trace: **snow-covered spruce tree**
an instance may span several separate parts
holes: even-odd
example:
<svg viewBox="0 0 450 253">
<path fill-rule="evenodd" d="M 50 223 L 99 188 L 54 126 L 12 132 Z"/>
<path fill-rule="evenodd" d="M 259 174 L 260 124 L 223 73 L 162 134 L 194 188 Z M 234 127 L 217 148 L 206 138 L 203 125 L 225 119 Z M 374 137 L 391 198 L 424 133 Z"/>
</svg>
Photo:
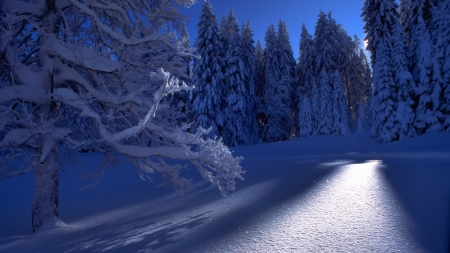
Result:
<svg viewBox="0 0 450 253">
<path fill-rule="evenodd" d="M 348 87 L 349 87 L 347 92 L 349 107 L 351 110 L 351 115 L 357 118 L 359 117 L 359 105 L 360 101 L 366 101 L 367 97 L 365 90 L 365 84 L 366 80 L 365 75 L 365 68 L 362 60 L 360 57 L 360 45 L 361 43 L 358 37 L 355 35 L 353 41 L 348 41 L 347 48 L 348 48 L 347 55 L 348 63 L 345 69 L 345 76 Z"/>
<path fill-rule="evenodd" d="M 221 132 L 224 125 L 223 104 L 224 90 L 224 79 L 222 70 L 225 65 L 221 56 L 223 50 L 221 44 L 216 16 L 213 12 L 213 8 L 208 0 L 203 5 L 201 14 L 198 25 L 198 36 L 195 43 L 196 52 L 195 53 L 199 58 L 195 59 L 193 71 L 193 83 L 196 87 L 192 92 L 192 111 L 194 123 L 192 129 L 196 129 L 200 126 L 205 128 L 211 126 L 211 130 L 208 135 L 210 137 L 221 136 Z"/>
<path fill-rule="evenodd" d="M 273 25 L 270 25 L 265 37 L 266 44 L 265 53 L 265 76 L 264 95 L 267 113 L 267 123 L 265 126 L 263 134 L 263 140 L 267 142 L 272 142 L 285 140 L 289 139 L 290 133 L 290 107 L 287 103 L 289 96 L 289 89 L 281 81 L 280 65 L 278 56 L 279 52 L 278 48 L 277 37 Z"/>
<path fill-rule="evenodd" d="M 309 136 L 313 134 L 313 118 L 310 101 L 309 100 L 305 95 L 302 99 L 301 107 L 300 105 L 299 108 L 299 119 L 298 123 L 299 129 L 299 136 L 301 137 L 305 137 Z"/>
<path fill-rule="evenodd" d="M 244 64 L 244 81 L 245 87 L 248 93 L 248 97 L 246 98 L 247 104 L 247 113 L 245 114 L 249 116 L 243 119 L 246 126 L 249 130 L 249 143 L 256 143 L 258 139 L 257 113 L 257 104 L 255 90 L 255 81 L 257 73 L 256 69 L 255 48 L 253 36 L 253 31 L 250 26 L 250 21 L 248 21 L 242 25 L 241 44 L 241 58 Z"/>
<path fill-rule="evenodd" d="M 443 126 L 446 131 L 450 131 L 450 28 L 450 0 L 445 0 L 434 8 L 433 13 L 434 11 L 433 19 L 434 17 L 433 28 L 433 32 L 432 36 L 434 40 L 436 60 L 440 63 L 441 69 L 441 73 L 443 80 L 443 84 L 441 92 L 441 99 L 440 110 L 443 116 L 442 120 Z"/>
<path fill-rule="evenodd" d="M 255 53 L 256 70 L 255 79 L 255 90 L 257 109 L 256 107 L 257 120 L 258 130 L 258 134 L 261 133 L 264 128 L 264 126 L 267 122 L 266 111 L 266 106 L 264 93 L 265 81 L 265 61 L 264 50 L 259 39 L 256 44 Z"/>
<path fill-rule="evenodd" d="M 345 136 L 350 133 L 349 116 L 347 101 L 344 94 L 344 91 L 339 72 L 336 70 L 332 77 L 333 87 L 334 87 L 333 92 L 333 104 L 332 108 L 333 114 L 333 126 L 332 131 L 333 135 L 338 136 Z"/>
<path fill-rule="evenodd" d="M 244 64 L 241 58 L 241 45 L 240 47 L 241 38 L 238 24 L 233 11 L 230 10 L 226 21 L 228 25 L 224 29 L 223 34 L 226 47 L 224 51 L 225 72 L 224 75 L 225 80 L 224 85 L 224 92 L 223 92 L 225 100 L 223 108 L 225 121 L 222 133 L 224 141 L 227 145 L 235 146 L 249 143 L 250 131 L 250 127 L 246 123 L 250 115 L 248 115 L 249 111 L 247 108 L 247 98 L 249 97 L 249 93 L 244 82 L 245 82 Z"/>
<path fill-rule="evenodd" d="M 278 94 L 281 96 L 282 106 L 288 106 L 290 109 L 290 118 L 289 122 L 291 123 L 290 130 L 290 136 L 295 136 L 296 132 L 296 125 L 298 112 L 297 111 L 297 103 L 295 94 L 296 84 L 297 83 L 296 78 L 295 72 L 296 66 L 296 62 L 294 58 L 293 53 L 292 47 L 290 43 L 290 37 L 287 28 L 286 23 L 279 19 L 278 25 L 277 38 L 280 73 L 280 84 L 286 89 L 287 93 L 281 92 Z"/>
<path fill-rule="evenodd" d="M 191 43 L 189 38 L 189 34 L 187 28 L 184 23 L 181 29 L 180 37 L 177 42 L 177 48 L 180 50 L 171 50 L 173 55 L 170 56 L 175 64 L 181 66 L 177 66 L 177 68 L 185 69 L 184 73 L 178 74 L 176 73 L 172 74 L 182 82 L 191 83 L 192 72 L 191 61 L 192 60 L 191 53 Z M 191 102 L 190 97 L 191 91 L 179 91 L 181 92 L 176 92 L 169 96 L 169 102 L 172 106 L 181 107 L 182 116 L 178 119 L 184 122 L 192 118 L 190 110 L 191 106 Z"/>
<path fill-rule="evenodd" d="M 331 28 L 330 20 L 324 12 L 320 11 L 318 20 L 315 29 L 314 44 L 314 48 L 317 53 L 315 60 L 315 73 L 319 90 L 319 101 L 320 107 L 319 112 L 317 115 L 318 129 L 317 134 L 330 134 L 333 126 L 332 101 L 332 86 L 330 75 L 337 69 L 336 62 L 336 52 L 333 47 L 335 44 L 335 36 Z"/>
<path fill-rule="evenodd" d="M 367 35 L 366 39 L 368 43 L 367 49 L 371 52 L 371 56 L 373 67 L 373 73 L 372 124 L 372 136 L 377 137 L 384 142 L 388 142 L 396 140 L 400 138 L 400 126 L 407 126 L 408 123 L 399 122 L 399 120 L 404 120 L 408 121 L 409 117 L 397 116 L 397 110 L 399 103 L 399 92 L 402 99 L 406 96 L 408 87 L 399 87 L 412 84 L 407 77 L 409 76 L 405 61 L 405 46 L 404 42 L 401 38 L 401 28 L 398 11 L 398 4 L 393 0 L 365 0 L 362 15 L 365 22 L 364 29 Z M 408 133 L 408 130 L 402 132 Z"/>
<path fill-rule="evenodd" d="M 330 85 L 332 81 L 328 73 L 323 68 L 318 77 L 319 91 L 319 116 L 317 116 L 318 120 L 318 134 L 331 134 L 333 126 L 333 118 L 332 89 Z"/>
<path fill-rule="evenodd" d="M 319 120 L 321 117 L 319 116 L 320 112 L 320 92 L 315 78 L 312 78 L 311 82 L 312 82 L 311 98 L 311 102 L 312 122 L 313 134 L 319 134 Z"/>
<path fill-rule="evenodd" d="M 393 65 L 392 65 L 395 78 L 396 87 L 398 87 L 398 93 L 397 98 L 398 104 L 396 110 L 396 118 L 400 125 L 399 128 L 399 139 L 405 139 L 413 137 L 417 134 L 414 125 L 415 114 L 413 110 L 414 104 L 413 98 L 415 94 L 414 90 L 415 84 L 412 76 L 408 69 L 409 64 L 408 57 L 408 50 L 406 44 L 406 40 L 400 26 L 397 26 L 391 39 L 393 43 L 392 54 Z"/>
<path fill-rule="evenodd" d="M 302 24 L 299 47 L 299 54 L 297 68 L 297 81 L 298 79 L 297 88 L 297 98 L 300 102 L 300 97 L 304 95 L 307 97 L 311 97 L 312 83 L 312 79 L 314 76 L 314 48 L 313 39 L 306 28 L 305 24 Z"/>
<path fill-rule="evenodd" d="M 392 72 L 392 62 L 389 53 L 388 47 L 385 43 L 378 41 L 374 70 L 374 88 L 372 106 L 372 120 L 371 135 L 378 138 L 383 142 L 390 142 L 398 139 L 399 124 L 396 118 L 397 94 L 392 91 L 396 88 L 395 83 L 394 76 Z"/>
<path fill-rule="evenodd" d="M 28 2 L 8 0 L 2 2 L 0 13 L 1 56 L 0 111 L 2 118 L 0 133 L 2 139 L 0 143 L 1 157 L 0 180 L 34 170 L 35 182 L 35 194 L 32 209 L 32 231 L 38 231 L 44 227 L 60 225 L 58 199 L 58 156 L 87 147 L 112 157 L 123 156 L 135 164 L 141 174 L 161 173 L 166 181 L 172 183 L 176 189 L 183 190 L 190 186 L 190 181 L 179 174 L 183 166 L 165 163 L 165 158 L 190 161 L 199 171 L 203 177 L 218 187 L 222 194 L 234 189 L 236 180 L 243 173 L 239 164 L 242 158 L 232 156 L 228 148 L 219 141 L 201 138 L 210 132 L 200 127 L 194 134 L 186 133 L 188 125 L 176 125 L 176 113 L 166 104 L 161 104 L 161 99 L 169 93 L 191 89 L 160 69 L 156 72 L 150 73 L 157 63 L 152 61 L 157 58 L 165 62 L 166 56 L 158 57 L 161 43 L 175 47 L 169 33 L 164 33 L 166 24 L 175 27 L 183 21 L 173 1 L 141 1 L 131 4 L 121 1 L 40 1 Z M 177 4 L 188 5 L 194 2 L 189 0 L 178 0 Z M 23 167 L 14 167 L 16 160 L 22 161 Z"/>
<path fill-rule="evenodd" d="M 416 104 L 414 125 L 418 133 L 421 134 L 425 132 L 429 129 L 439 130 L 443 127 L 438 120 L 440 116 L 439 108 L 441 88 L 443 81 L 441 75 L 440 68 L 436 59 L 430 32 L 431 18 L 431 8 L 432 4 L 430 0 L 403 0 L 400 4 L 408 6 L 400 8 L 406 13 L 402 13 L 402 18 L 408 38 L 413 63 L 411 71 L 416 85 Z"/>
</svg>

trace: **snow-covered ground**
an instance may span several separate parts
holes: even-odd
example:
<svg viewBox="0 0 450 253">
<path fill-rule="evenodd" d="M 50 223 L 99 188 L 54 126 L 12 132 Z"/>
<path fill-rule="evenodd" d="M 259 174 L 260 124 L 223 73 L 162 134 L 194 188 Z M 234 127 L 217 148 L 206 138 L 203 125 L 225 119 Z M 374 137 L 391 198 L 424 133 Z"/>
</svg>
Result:
<svg viewBox="0 0 450 253">
<path fill-rule="evenodd" d="M 33 235 L 31 231 L 31 207 L 33 192 L 33 173 L 0 181 L 0 252 L 337 252 L 446 252 L 450 250 L 450 133 L 434 132 L 408 140 L 383 145 L 368 137 L 368 133 L 354 134 L 347 137 L 317 136 L 270 144 L 261 144 L 234 148 L 234 154 L 244 156 L 245 181 L 238 182 L 238 189 L 227 197 L 221 197 L 218 191 L 199 179 L 195 171 L 187 171 L 187 175 L 196 179 L 195 189 L 181 197 L 168 188 L 157 188 L 160 180 L 156 175 L 153 183 L 141 181 L 136 171 L 126 163 L 117 166 L 121 173 L 107 173 L 97 186 L 83 190 L 78 189 L 89 184 L 85 181 L 60 173 L 60 215 L 66 226 Z M 85 166 L 75 169 L 79 172 L 100 165 L 100 155 L 84 154 Z"/>
</svg>

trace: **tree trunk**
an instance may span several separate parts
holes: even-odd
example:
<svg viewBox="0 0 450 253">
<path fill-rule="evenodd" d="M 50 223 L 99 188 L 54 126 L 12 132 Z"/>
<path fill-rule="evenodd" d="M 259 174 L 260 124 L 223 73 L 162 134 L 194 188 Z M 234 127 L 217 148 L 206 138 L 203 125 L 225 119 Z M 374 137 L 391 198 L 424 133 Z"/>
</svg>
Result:
<svg viewBox="0 0 450 253">
<path fill-rule="evenodd" d="M 58 166 L 56 158 L 56 154 L 51 153 L 43 163 L 39 164 L 34 168 L 35 174 L 35 192 L 32 210 L 32 222 L 33 234 L 44 226 L 49 226 L 56 225 L 59 221 L 58 187 L 59 182 L 58 173 Z"/>
</svg>

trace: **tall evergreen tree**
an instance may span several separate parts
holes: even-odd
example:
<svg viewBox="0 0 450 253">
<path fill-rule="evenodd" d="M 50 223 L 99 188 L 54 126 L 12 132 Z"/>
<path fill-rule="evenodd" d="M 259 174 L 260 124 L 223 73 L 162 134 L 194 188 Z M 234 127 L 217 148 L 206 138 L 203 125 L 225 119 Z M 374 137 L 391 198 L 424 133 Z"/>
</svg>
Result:
<svg viewBox="0 0 450 253">
<path fill-rule="evenodd" d="M 280 64 L 278 54 L 279 54 L 277 38 L 273 25 L 270 25 L 265 37 L 266 44 L 265 53 L 265 76 L 264 95 L 267 111 L 267 123 L 265 126 L 263 134 L 263 140 L 267 142 L 272 142 L 286 140 L 289 138 L 290 132 L 290 109 L 289 104 L 286 103 L 284 98 L 288 97 L 289 89 L 281 82 Z"/>
<path fill-rule="evenodd" d="M 290 135 L 295 135 L 296 124 L 297 106 L 298 101 L 296 101 L 295 91 L 296 79 L 295 71 L 296 67 L 296 62 L 294 58 L 293 53 L 292 47 L 290 43 L 290 37 L 287 28 L 286 23 L 281 20 L 278 23 L 277 41 L 279 62 L 280 74 L 280 85 L 286 89 L 286 93 L 284 93 L 284 90 L 280 90 L 279 96 L 281 96 L 282 106 L 287 106 L 290 110 L 290 116 L 289 123 L 291 123 L 290 129 Z"/>
<path fill-rule="evenodd" d="M 319 90 L 320 98 L 319 105 L 320 107 L 318 116 L 318 134 L 330 134 L 332 131 L 333 123 L 333 119 L 332 88 L 330 85 L 331 81 L 329 75 L 324 68 L 320 73 L 318 78 L 319 82 Z"/>
<path fill-rule="evenodd" d="M 445 0 L 440 3 L 436 5 L 433 11 L 434 13 L 433 32 L 432 36 L 434 41 L 435 49 L 436 59 L 440 64 L 440 70 L 442 77 L 443 81 L 441 93 L 441 99 L 440 110 L 443 116 L 442 121 L 444 129 L 450 132 L 450 28 L 450 0 Z"/>
<path fill-rule="evenodd" d="M 297 68 L 297 78 L 298 82 L 297 87 L 297 94 L 298 100 L 303 95 L 310 97 L 312 89 L 312 79 L 314 76 L 314 50 L 313 37 L 309 33 L 305 25 L 306 24 L 302 24 L 299 47 L 299 54 Z"/>
<path fill-rule="evenodd" d="M 337 70 L 336 61 L 336 53 L 334 48 L 335 36 L 333 33 L 331 24 L 329 18 L 324 12 L 320 11 L 317 23 L 315 28 L 314 45 L 315 52 L 317 53 L 315 60 L 315 73 L 319 89 L 320 105 L 319 113 L 316 115 L 318 124 L 318 134 L 330 134 L 332 129 L 333 116 L 332 111 L 332 91 L 330 74 Z"/>
<path fill-rule="evenodd" d="M 409 36 L 410 48 L 412 55 L 412 60 L 414 63 L 411 70 L 413 75 L 414 80 L 417 86 L 416 91 L 416 101 L 417 107 L 415 111 L 416 115 L 414 123 L 418 133 L 424 133 L 428 128 L 441 129 L 441 126 L 438 120 L 439 115 L 440 117 L 439 108 L 441 87 L 443 82 L 440 71 L 440 67 L 435 59 L 435 55 L 430 33 L 431 19 L 431 6 L 432 4 L 430 0 L 404 0 L 400 3 L 407 6 L 401 8 L 403 12 L 402 18 L 406 32 Z"/>
<path fill-rule="evenodd" d="M 377 137 L 384 142 L 388 142 L 409 136 L 411 132 L 408 128 L 412 110 L 407 109 L 397 110 L 399 103 L 403 106 L 410 106 L 409 97 L 410 93 L 409 89 L 413 84 L 409 77 L 412 73 L 408 73 L 407 50 L 405 50 L 405 41 L 402 37 L 402 29 L 400 23 L 397 3 L 393 0 L 366 0 L 364 4 L 362 16 L 364 17 L 365 24 L 364 29 L 367 35 L 366 38 L 368 44 L 367 48 L 371 53 L 373 68 L 373 86 L 372 114 L 373 112 L 372 136 Z"/>
<path fill-rule="evenodd" d="M 255 49 L 253 35 L 253 31 L 250 26 L 250 21 L 248 21 L 242 25 L 241 44 L 241 58 L 243 62 L 244 66 L 244 81 L 245 87 L 248 93 L 247 102 L 247 113 L 248 117 L 244 118 L 245 124 L 249 131 L 249 143 L 256 143 L 258 137 L 257 133 L 258 129 L 257 122 L 257 113 L 256 115 L 257 106 L 255 90 L 256 68 Z"/>
<path fill-rule="evenodd" d="M 186 25 L 184 24 L 181 30 L 179 39 L 177 45 L 180 50 L 179 54 L 173 57 L 181 57 L 180 64 L 179 68 L 184 69 L 184 75 L 178 76 L 179 80 L 183 81 L 187 83 L 191 83 L 191 77 L 192 72 L 190 63 L 192 59 L 191 54 L 191 44 L 188 31 Z M 172 106 L 180 106 L 183 117 L 182 115 L 179 120 L 186 121 L 192 117 L 190 114 L 191 102 L 190 97 L 191 91 L 183 91 L 170 95 L 169 101 Z"/>
<path fill-rule="evenodd" d="M 263 130 L 264 126 L 267 122 L 266 111 L 266 106 L 264 98 L 265 76 L 265 61 L 264 50 L 259 39 L 256 44 L 255 55 L 256 66 L 255 85 L 255 91 L 257 108 L 256 110 L 257 116 L 258 132 L 261 132 Z"/>
<path fill-rule="evenodd" d="M 314 77 L 311 82 L 312 82 L 311 99 L 312 122 L 313 130 L 313 134 L 319 134 L 319 122 L 320 116 L 319 118 L 320 112 L 320 94 L 318 86 Z"/>
<path fill-rule="evenodd" d="M 344 95 L 344 91 L 339 72 L 335 71 L 333 75 L 333 103 L 332 107 L 333 115 L 333 124 L 332 131 L 333 135 L 338 136 L 345 136 L 350 133 L 349 118 L 349 113 L 348 108 L 347 101 Z"/>
<path fill-rule="evenodd" d="M 374 91 L 372 105 L 372 120 L 371 135 L 378 138 L 383 142 L 389 142 L 398 139 L 398 123 L 395 116 L 395 108 L 397 105 L 396 94 L 392 94 L 394 89 L 396 89 L 392 69 L 392 62 L 389 53 L 389 49 L 386 43 L 378 41 L 374 70 Z"/>
<path fill-rule="evenodd" d="M 213 12 L 213 8 L 209 1 L 207 0 L 203 5 L 201 14 L 198 25 L 198 36 L 195 44 L 196 50 L 196 55 L 201 56 L 194 61 L 193 78 L 193 84 L 197 87 L 193 90 L 192 97 L 193 103 L 192 108 L 193 118 L 195 122 L 193 126 L 194 130 L 201 126 L 205 128 L 210 127 L 209 137 L 221 136 L 221 131 L 224 125 L 224 117 L 222 108 L 222 104 L 224 81 L 222 70 L 224 63 L 221 57 L 222 49 L 216 16 Z"/>
<path fill-rule="evenodd" d="M 313 117 L 310 102 L 309 100 L 306 96 L 302 98 L 301 107 L 299 107 L 299 119 L 298 123 L 299 129 L 299 135 L 300 137 L 304 137 L 309 136 L 313 134 Z"/>
<path fill-rule="evenodd" d="M 222 134 L 225 143 L 230 146 L 235 146 L 249 143 L 250 132 L 250 128 L 246 123 L 250 115 L 247 114 L 251 111 L 247 108 L 247 99 L 250 95 L 245 84 L 245 75 L 244 64 L 241 58 L 241 37 L 238 25 L 234 12 L 230 10 L 226 20 L 227 25 L 223 34 L 226 47 L 224 51 L 225 71 L 224 75 L 225 79 L 224 95 L 225 101 L 224 108 L 225 118 L 225 122 Z"/>
</svg>

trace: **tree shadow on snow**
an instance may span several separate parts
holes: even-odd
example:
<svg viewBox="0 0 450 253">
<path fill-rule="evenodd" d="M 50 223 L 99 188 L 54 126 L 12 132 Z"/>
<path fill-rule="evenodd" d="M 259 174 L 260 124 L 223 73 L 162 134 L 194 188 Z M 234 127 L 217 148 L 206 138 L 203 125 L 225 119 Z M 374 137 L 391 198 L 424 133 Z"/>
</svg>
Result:
<svg viewBox="0 0 450 253">
<path fill-rule="evenodd" d="M 93 228 L 68 235 L 69 238 L 60 238 L 59 242 L 69 241 L 69 243 L 61 243 L 51 248 L 55 251 L 76 252 L 135 252 L 142 249 L 156 250 L 160 248 L 177 242 L 183 239 L 185 232 L 202 224 L 208 220 L 208 213 L 213 211 L 206 211 L 193 216 L 186 217 L 186 219 L 181 221 L 172 221 L 170 217 L 156 219 L 154 218 L 163 214 L 153 214 L 149 217 L 140 217 L 136 219 L 125 221 L 115 224 L 104 224 Z M 71 238 L 80 238 L 77 240 L 71 240 Z"/>
<path fill-rule="evenodd" d="M 390 158 L 383 161 L 387 167 L 381 171 L 387 181 L 394 190 L 403 206 L 410 216 L 415 227 L 414 235 L 423 246 L 430 252 L 450 252 L 450 157 L 432 158 L 423 157 L 421 158 L 408 158 L 407 166 L 405 166 L 405 158 Z"/>
</svg>

